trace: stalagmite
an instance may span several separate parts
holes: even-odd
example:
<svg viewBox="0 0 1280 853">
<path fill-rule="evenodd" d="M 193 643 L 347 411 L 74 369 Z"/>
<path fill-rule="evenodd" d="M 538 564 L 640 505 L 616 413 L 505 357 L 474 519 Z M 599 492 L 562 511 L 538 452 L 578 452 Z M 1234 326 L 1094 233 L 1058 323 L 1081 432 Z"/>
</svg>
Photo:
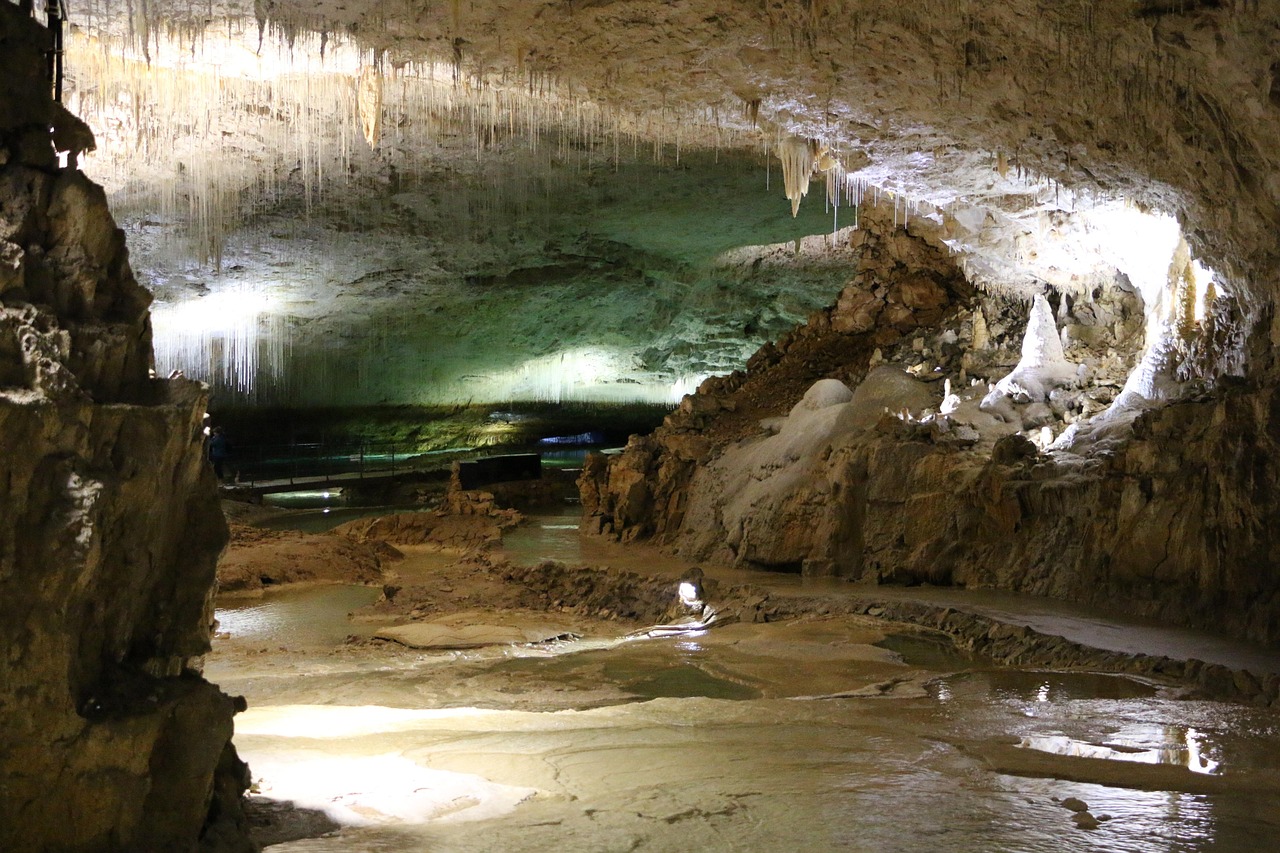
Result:
<svg viewBox="0 0 1280 853">
<path fill-rule="evenodd" d="M 790 199 L 793 218 L 797 216 L 800 201 L 808 192 L 810 180 L 815 164 L 815 152 L 813 143 L 808 139 L 792 136 L 782 140 L 778 148 L 778 155 L 782 165 L 786 198 Z"/>
<path fill-rule="evenodd" d="M 973 322 L 972 346 L 974 350 L 981 350 L 986 348 L 989 344 L 989 335 L 986 320 L 980 307 L 974 311 Z"/>
<path fill-rule="evenodd" d="M 1043 294 L 1037 294 L 1033 300 L 1022 345 L 1020 361 L 1014 370 L 998 382 L 982 401 L 981 409 L 1015 423 L 1017 419 L 1011 404 L 1041 402 L 1047 399 L 1050 390 L 1075 383 L 1078 377 L 1078 367 L 1066 360 L 1051 308 Z"/>
<path fill-rule="evenodd" d="M 962 399 L 952 391 L 952 386 L 950 378 L 946 378 L 944 381 L 943 399 L 940 405 L 939 410 L 940 414 L 945 415 L 950 415 L 957 411 L 962 403 Z"/>
</svg>

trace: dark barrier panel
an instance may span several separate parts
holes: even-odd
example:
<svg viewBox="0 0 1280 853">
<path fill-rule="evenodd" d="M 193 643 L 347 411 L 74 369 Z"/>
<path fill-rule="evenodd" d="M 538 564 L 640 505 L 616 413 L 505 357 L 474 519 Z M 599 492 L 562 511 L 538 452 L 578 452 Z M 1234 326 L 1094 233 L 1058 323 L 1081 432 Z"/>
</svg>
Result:
<svg viewBox="0 0 1280 853">
<path fill-rule="evenodd" d="M 493 483 L 522 480 L 540 479 L 542 475 L 541 458 L 540 454 L 534 453 L 486 457 L 481 459 L 459 462 L 459 477 L 461 488 L 465 490 L 476 489 Z"/>
</svg>

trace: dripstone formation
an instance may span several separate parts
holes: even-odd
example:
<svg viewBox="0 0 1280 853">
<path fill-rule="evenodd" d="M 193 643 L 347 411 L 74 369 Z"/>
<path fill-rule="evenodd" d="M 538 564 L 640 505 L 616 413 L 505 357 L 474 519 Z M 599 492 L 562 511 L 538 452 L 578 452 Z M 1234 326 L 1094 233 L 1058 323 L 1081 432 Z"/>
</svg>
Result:
<svg viewBox="0 0 1280 853">
<path fill-rule="evenodd" d="M 1058 297 L 1054 314 L 1042 296 L 1029 305 L 968 289 L 928 226 L 890 232 L 872 223 L 859 235 L 861 265 L 837 302 L 784 339 L 757 352 L 744 372 L 707 381 L 651 436 L 634 437 L 622 454 L 589 460 L 581 479 L 585 530 L 627 541 L 653 539 L 690 558 L 876 583 L 926 583 L 1009 589 L 1127 610 L 1269 643 L 1280 642 L 1280 578 L 1276 535 L 1280 518 L 1274 498 L 1280 419 L 1275 384 L 1262 379 L 1222 381 L 1212 390 L 1189 390 L 1167 405 L 1126 404 L 1134 355 L 1123 356 L 1126 338 L 1140 337 L 1140 298 L 1119 290 L 1098 299 Z M 944 377 L 966 377 L 971 384 L 952 388 Z M 1160 368 L 1176 371 L 1190 356 Z"/>
<path fill-rule="evenodd" d="M 124 239 L 108 211 L 103 192 L 73 167 L 60 169 L 54 146 L 73 155 L 93 144 L 86 127 L 52 100 L 44 69 L 49 34 L 12 4 L 2 3 L 0 15 L 0 219 L 0 850 L 148 850 L 253 849 L 237 824 L 246 771 L 230 744 L 235 701 L 199 676 L 200 657 L 209 649 L 214 566 L 227 534 L 202 448 L 203 387 L 193 381 L 150 379 L 150 298 L 130 272 Z"/>
</svg>

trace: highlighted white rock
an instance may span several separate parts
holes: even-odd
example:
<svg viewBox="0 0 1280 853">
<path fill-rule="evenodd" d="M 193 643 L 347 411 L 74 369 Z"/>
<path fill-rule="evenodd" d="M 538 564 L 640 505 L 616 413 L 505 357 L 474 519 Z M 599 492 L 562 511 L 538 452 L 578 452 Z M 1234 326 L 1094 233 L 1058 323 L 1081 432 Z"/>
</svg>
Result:
<svg viewBox="0 0 1280 853">
<path fill-rule="evenodd" d="M 980 408 L 1009 422 L 1021 419 L 1012 405 L 1047 401 L 1049 392 L 1055 388 L 1074 385 L 1078 382 L 1080 367 L 1066 360 L 1052 312 L 1044 295 L 1036 294 L 1032 305 L 1022 345 L 1020 361 L 1013 371 L 998 382 L 982 401 Z"/>
</svg>

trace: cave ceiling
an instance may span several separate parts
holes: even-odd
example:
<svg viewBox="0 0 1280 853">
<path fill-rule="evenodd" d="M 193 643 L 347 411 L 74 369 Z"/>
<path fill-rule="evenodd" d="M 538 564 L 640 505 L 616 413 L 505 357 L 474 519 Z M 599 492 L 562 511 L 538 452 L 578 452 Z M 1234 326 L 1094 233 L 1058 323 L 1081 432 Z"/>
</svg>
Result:
<svg viewBox="0 0 1280 853">
<path fill-rule="evenodd" d="M 979 287 L 1016 293 L 1088 291 L 1119 276 L 1158 289 L 1179 236 L 1216 275 L 1236 323 L 1252 323 L 1271 297 L 1280 184 L 1280 19 L 1274 4 L 1257 2 L 1009 2 L 846 0 L 489 2 L 187 2 L 73 3 L 68 51 L 68 103 L 93 125 L 99 143 L 83 167 L 106 185 L 130 238 L 135 266 L 156 293 L 157 352 L 187 359 L 210 338 L 165 331 L 220 314 L 219 293 L 230 307 L 219 329 L 239 328 L 223 348 L 257 349 L 226 371 L 268 373 L 292 352 L 311 354 L 312 385 L 358 388 L 350 402 L 412 402 L 432 397 L 558 395 L 565 367 L 609 377 L 610 397 L 677 395 L 706 374 L 727 370 L 840 290 L 840 253 L 831 235 L 863 215 L 935 229 Z M 809 140 L 825 167 L 793 220 L 777 156 L 790 139 Z M 307 401 L 296 379 L 277 379 L 276 397 Z M 288 340 L 288 347 L 261 347 L 255 333 Z M 838 179 L 844 211 L 823 196 Z M 401 364 L 397 379 L 379 365 Z"/>
</svg>

